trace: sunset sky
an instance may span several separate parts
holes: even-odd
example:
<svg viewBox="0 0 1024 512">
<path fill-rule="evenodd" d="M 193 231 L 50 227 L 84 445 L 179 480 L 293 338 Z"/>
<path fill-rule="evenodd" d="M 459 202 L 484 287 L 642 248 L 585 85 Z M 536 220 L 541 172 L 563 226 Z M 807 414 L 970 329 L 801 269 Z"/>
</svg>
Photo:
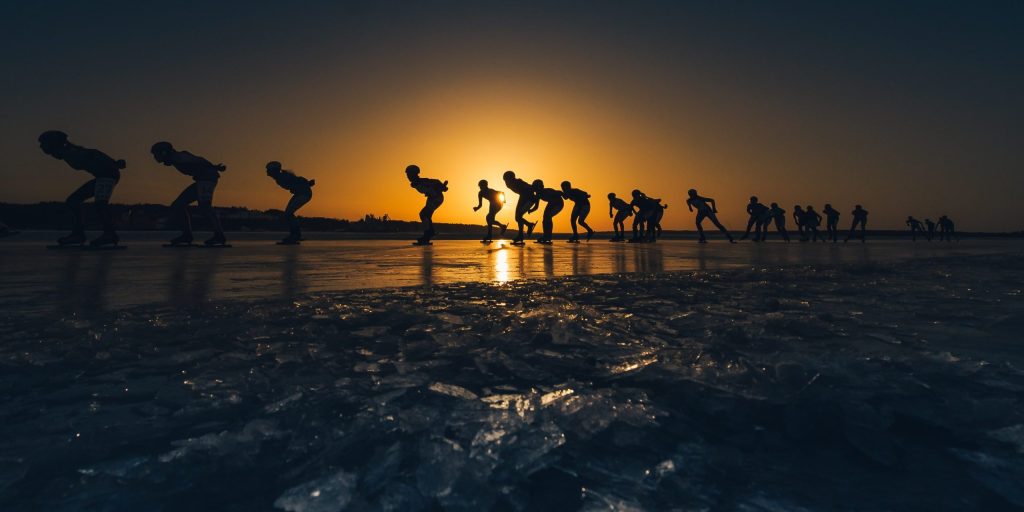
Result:
<svg viewBox="0 0 1024 512">
<path fill-rule="evenodd" d="M 217 191 L 216 204 L 283 208 L 288 195 L 263 174 L 269 159 L 317 181 L 314 199 L 301 213 L 346 218 L 372 213 L 413 220 L 423 201 L 407 184 L 403 171 L 410 162 L 421 166 L 423 175 L 451 181 L 436 221 L 482 223 L 483 212 L 472 212 L 479 178 L 503 190 L 500 177 L 506 168 L 554 187 L 564 178 L 594 195 L 594 228 L 610 229 L 605 194 L 638 188 L 669 203 L 665 229 L 693 229 L 682 198 L 691 186 L 718 199 L 723 221 L 735 230 L 745 221 L 744 204 L 752 193 L 791 210 L 794 203 L 838 206 L 846 226 L 854 202 L 871 211 L 871 227 L 898 228 L 909 213 L 922 218 L 948 214 L 967 231 L 1024 229 L 1019 204 L 1024 178 L 1024 2 L 549 2 L 90 2 L 51 0 L 6 2 L 0 20 L 2 83 L 0 202 L 61 200 L 88 177 L 41 153 L 35 139 L 45 129 L 65 130 L 73 141 L 129 162 L 114 201 L 169 203 L 190 179 L 153 161 L 148 146 L 161 139 L 228 166 Z M 568 214 L 555 223 L 564 232 Z M 511 221 L 510 207 L 498 219 Z"/>
</svg>

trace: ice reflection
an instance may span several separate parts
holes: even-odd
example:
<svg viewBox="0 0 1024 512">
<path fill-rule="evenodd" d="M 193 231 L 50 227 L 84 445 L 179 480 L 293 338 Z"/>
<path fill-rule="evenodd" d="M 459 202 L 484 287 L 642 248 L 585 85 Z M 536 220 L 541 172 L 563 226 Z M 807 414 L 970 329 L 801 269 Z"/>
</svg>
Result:
<svg viewBox="0 0 1024 512">
<path fill-rule="evenodd" d="M 502 247 L 492 252 L 494 275 L 493 280 L 502 284 L 510 281 L 509 272 L 508 251 L 506 247 L 502 246 Z"/>
</svg>

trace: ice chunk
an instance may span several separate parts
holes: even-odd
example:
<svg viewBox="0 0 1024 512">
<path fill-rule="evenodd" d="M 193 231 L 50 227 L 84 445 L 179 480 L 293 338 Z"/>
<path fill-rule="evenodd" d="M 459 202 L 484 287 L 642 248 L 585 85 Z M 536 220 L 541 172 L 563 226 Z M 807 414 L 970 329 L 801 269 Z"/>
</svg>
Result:
<svg viewBox="0 0 1024 512">
<path fill-rule="evenodd" d="M 330 475 L 298 485 L 287 490 L 274 502 L 274 507 L 290 512 L 336 512 L 344 510 L 351 500 L 357 481 L 356 475 L 343 471 L 339 471 Z"/>
<path fill-rule="evenodd" d="M 468 400 L 478 400 L 479 396 L 465 388 L 455 385 L 438 382 L 435 382 L 430 385 L 428 389 L 437 393 Z"/>
</svg>

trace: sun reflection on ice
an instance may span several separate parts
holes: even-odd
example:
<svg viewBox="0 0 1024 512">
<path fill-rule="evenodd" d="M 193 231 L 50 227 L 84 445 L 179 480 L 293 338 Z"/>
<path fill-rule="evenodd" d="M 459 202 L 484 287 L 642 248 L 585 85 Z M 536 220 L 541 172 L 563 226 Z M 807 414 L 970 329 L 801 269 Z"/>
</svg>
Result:
<svg viewBox="0 0 1024 512">
<path fill-rule="evenodd" d="M 503 247 L 494 252 L 495 256 L 494 269 L 494 281 L 500 284 L 506 284 L 509 280 L 509 272 L 508 251 Z"/>
</svg>

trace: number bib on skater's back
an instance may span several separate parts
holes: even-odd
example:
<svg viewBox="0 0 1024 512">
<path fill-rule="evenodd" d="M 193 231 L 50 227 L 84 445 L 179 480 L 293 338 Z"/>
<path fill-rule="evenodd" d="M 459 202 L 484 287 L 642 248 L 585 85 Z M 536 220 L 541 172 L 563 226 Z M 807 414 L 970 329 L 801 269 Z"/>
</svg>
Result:
<svg viewBox="0 0 1024 512">
<path fill-rule="evenodd" d="M 207 202 L 212 203 L 215 189 L 217 185 L 217 181 L 196 181 L 197 198 L 199 202 Z"/>
<path fill-rule="evenodd" d="M 110 178 L 96 178 L 94 181 L 94 199 L 100 201 L 109 201 L 111 199 L 113 191 L 117 183 L 117 180 Z"/>
</svg>

